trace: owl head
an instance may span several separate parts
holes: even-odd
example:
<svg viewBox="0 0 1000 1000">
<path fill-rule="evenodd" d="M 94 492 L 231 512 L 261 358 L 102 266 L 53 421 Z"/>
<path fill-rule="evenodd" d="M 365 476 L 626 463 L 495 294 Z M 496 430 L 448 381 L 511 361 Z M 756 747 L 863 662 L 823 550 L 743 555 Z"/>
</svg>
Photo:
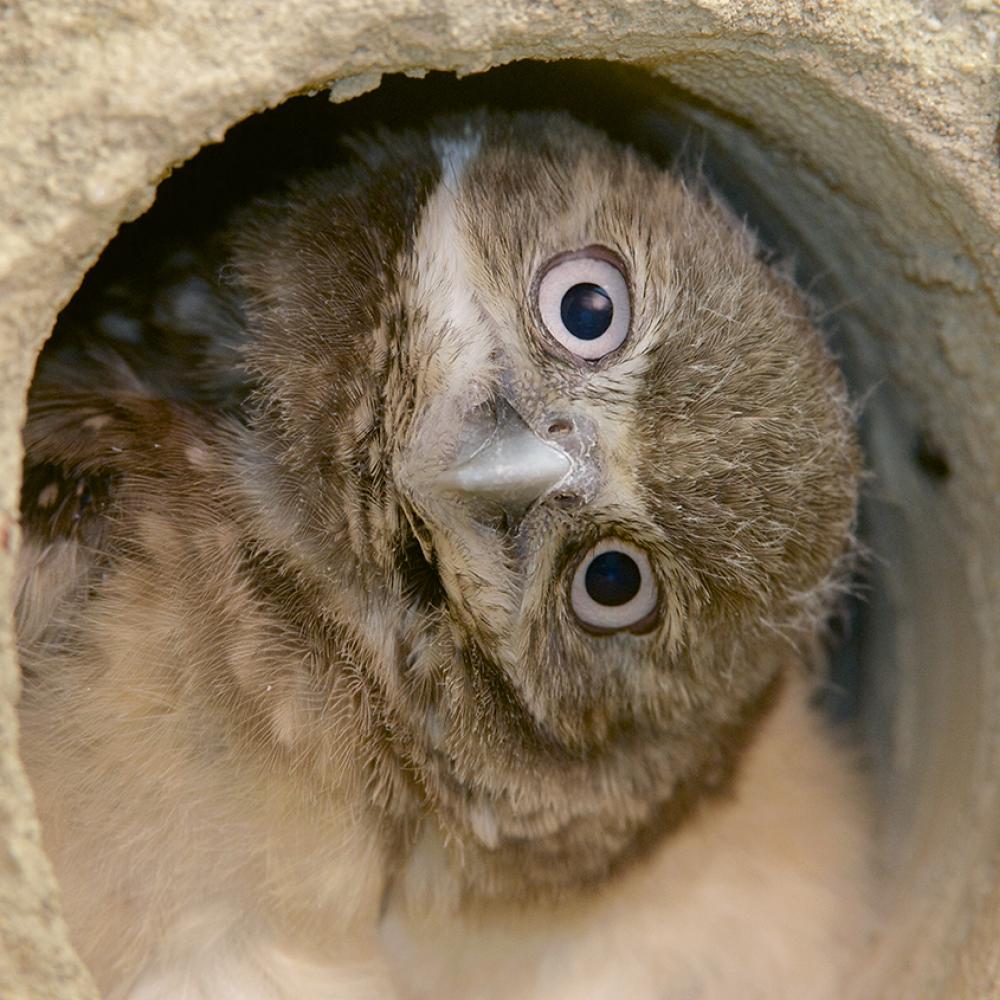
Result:
<svg viewBox="0 0 1000 1000">
<path fill-rule="evenodd" d="M 825 611 L 831 578 L 850 544 L 859 461 L 844 385 L 793 286 L 764 262 L 752 235 L 711 195 L 561 114 L 481 115 L 439 121 L 425 132 L 378 134 L 353 143 L 351 164 L 301 182 L 282 197 L 252 207 L 233 228 L 233 272 L 249 330 L 244 359 L 254 379 L 255 478 L 279 499 L 271 545 L 325 596 L 323 613 L 351 635 L 352 699 L 374 808 L 409 832 L 436 831 L 466 893 L 483 895 L 559 891 L 602 877 L 731 772 L 785 665 Z"/>
</svg>

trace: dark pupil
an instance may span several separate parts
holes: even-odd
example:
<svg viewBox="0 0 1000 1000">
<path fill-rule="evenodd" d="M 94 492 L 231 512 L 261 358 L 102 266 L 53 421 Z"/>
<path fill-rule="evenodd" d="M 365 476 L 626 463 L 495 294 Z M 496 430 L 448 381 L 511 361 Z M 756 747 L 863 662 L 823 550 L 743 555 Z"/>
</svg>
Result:
<svg viewBox="0 0 1000 1000">
<path fill-rule="evenodd" d="M 575 337 L 582 340 L 592 340 L 601 336 L 610 326 L 613 315 L 613 304 L 607 292 L 599 286 L 591 283 L 581 283 L 573 286 L 564 294 L 561 303 L 561 319 L 566 329 Z"/>
<path fill-rule="evenodd" d="M 605 606 L 620 606 L 634 598 L 640 590 L 641 576 L 638 566 L 632 558 L 620 551 L 607 551 L 594 558 L 586 570 L 585 579 L 585 587 L 588 594 L 596 603 Z"/>
</svg>

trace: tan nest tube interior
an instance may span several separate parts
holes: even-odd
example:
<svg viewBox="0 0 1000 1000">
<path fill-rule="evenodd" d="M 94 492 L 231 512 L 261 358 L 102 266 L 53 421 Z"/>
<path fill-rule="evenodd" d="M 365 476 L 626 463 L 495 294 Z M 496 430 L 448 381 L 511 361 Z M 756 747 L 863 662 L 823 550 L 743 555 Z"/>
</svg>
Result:
<svg viewBox="0 0 1000 1000">
<path fill-rule="evenodd" d="M 438 2 L 283 0 L 256 6 L 134 0 L 98 7 L 80 0 L 38 0 L 0 10 L 0 677 L 0 990 L 5 997 L 79 1000 L 96 994 L 68 944 L 17 753 L 13 709 L 17 686 L 10 618 L 23 403 L 35 358 L 59 311 L 121 222 L 144 211 L 163 175 L 251 113 L 334 81 L 334 95 L 343 100 L 376 86 L 382 73 L 440 69 L 471 73 L 517 59 L 587 58 L 636 63 L 651 72 L 644 85 L 701 135 L 707 164 L 736 203 L 795 259 L 832 315 L 846 366 L 864 400 L 866 447 L 873 472 L 863 521 L 873 555 L 856 656 L 864 671 L 862 713 L 875 758 L 886 887 L 886 930 L 858 981 L 857 996 L 976 999 L 1000 994 L 1000 555 L 1000 172 L 996 144 L 1000 10 L 988 0 L 962 2 L 721 0 L 573 4 Z M 691 97 L 678 105 L 673 84 Z"/>
</svg>

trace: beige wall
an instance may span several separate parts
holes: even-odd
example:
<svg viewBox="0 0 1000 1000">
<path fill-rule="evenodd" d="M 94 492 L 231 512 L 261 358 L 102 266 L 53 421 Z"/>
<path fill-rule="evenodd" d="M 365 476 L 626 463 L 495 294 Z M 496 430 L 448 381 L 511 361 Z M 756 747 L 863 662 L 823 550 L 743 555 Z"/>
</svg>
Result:
<svg viewBox="0 0 1000 1000">
<path fill-rule="evenodd" d="M 57 313 L 119 224 L 147 207 L 158 179 L 236 121 L 289 95 L 334 81 L 342 99 L 376 85 L 380 73 L 434 68 L 481 69 L 517 58 L 606 57 L 640 62 L 734 116 L 692 111 L 747 172 L 806 252 L 832 274 L 843 295 L 845 320 L 905 400 L 905 417 L 874 415 L 870 456 L 901 519 L 905 552 L 883 577 L 897 610 L 882 639 L 891 645 L 899 679 L 886 714 L 890 780 L 883 789 L 890 929 L 864 977 L 867 995 L 980 999 L 1000 993 L 1000 609 L 1000 176 L 996 145 L 1000 10 L 992 0 L 581 0 L 282 0 L 252 5 L 203 0 L 122 0 L 99 5 L 86 0 L 18 0 L 0 6 L 0 620 L 0 848 L 0 996 L 60 1000 L 94 995 L 67 945 L 24 778 L 16 763 L 12 703 L 17 689 L 9 616 L 11 567 L 17 542 L 18 432 L 32 362 Z M 955 472 L 946 485 L 909 487 L 899 436 L 912 423 L 943 443 Z"/>
</svg>

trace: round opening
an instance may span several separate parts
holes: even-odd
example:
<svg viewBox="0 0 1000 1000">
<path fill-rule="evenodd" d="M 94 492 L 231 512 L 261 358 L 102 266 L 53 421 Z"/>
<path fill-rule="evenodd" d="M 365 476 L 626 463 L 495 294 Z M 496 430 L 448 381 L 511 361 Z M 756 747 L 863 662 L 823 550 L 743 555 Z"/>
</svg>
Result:
<svg viewBox="0 0 1000 1000">
<path fill-rule="evenodd" d="M 918 924 L 941 876 L 936 858 L 955 857 L 972 789 L 963 777 L 973 772 L 980 707 L 975 602 L 960 552 L 972 559 L 962 524 L 963 488 L 957 473 L 964 443 L 952 441 L 927 398 L 930 388 L 919 371 L 924 348 L 915 345 L 929 303 L 937 316 L 936 279 L 925 280 L 928 269 L 949 286 L 968 280 L 969 263 L 957 247 L 940 246 L 904 264 L 887 245 L 871 207 L 845 198 L 821 167 L 775 146 L 751 123 L 643 71 L 605 63 L 576 62 L 550 65 L 523 63 L 459 80 L 448 74 L 387 78 L 377 90 L 337 106 L 324 96 L 298 97 L 235 126 L 222 144 L 207 148 L 164 182 L 152 210 L 115 238 L 64 313 L 49 350 L 71 335 L 72 317 L 92 296 L 118 285 L 126 302 L 131 279 L 162 258 L 163 250 L 213 230 L 236 204 L 276 189 L 290 175 L 339 160 L 341 135 L 377 125 L 404 128 L 441 112 L 487 107 L 563 109 L 680 171 L 702 172 L 808 294 L 850 384 L 869 472 L 861 504 L 860 535 L 863 548 L 855 585 L 830 633 L 830 676 L 821 699 L 828 714 L 864 748 L 878 822 L 884 910 L 905 909 L 908 924 Z M 547 427 L 553 437 L 573 432 L 571 422 L 555 418 Z M 128 339 L 127 316 L 111 313 L 107 322 L 122 324 L 115 335 Z"/>
</svg>

